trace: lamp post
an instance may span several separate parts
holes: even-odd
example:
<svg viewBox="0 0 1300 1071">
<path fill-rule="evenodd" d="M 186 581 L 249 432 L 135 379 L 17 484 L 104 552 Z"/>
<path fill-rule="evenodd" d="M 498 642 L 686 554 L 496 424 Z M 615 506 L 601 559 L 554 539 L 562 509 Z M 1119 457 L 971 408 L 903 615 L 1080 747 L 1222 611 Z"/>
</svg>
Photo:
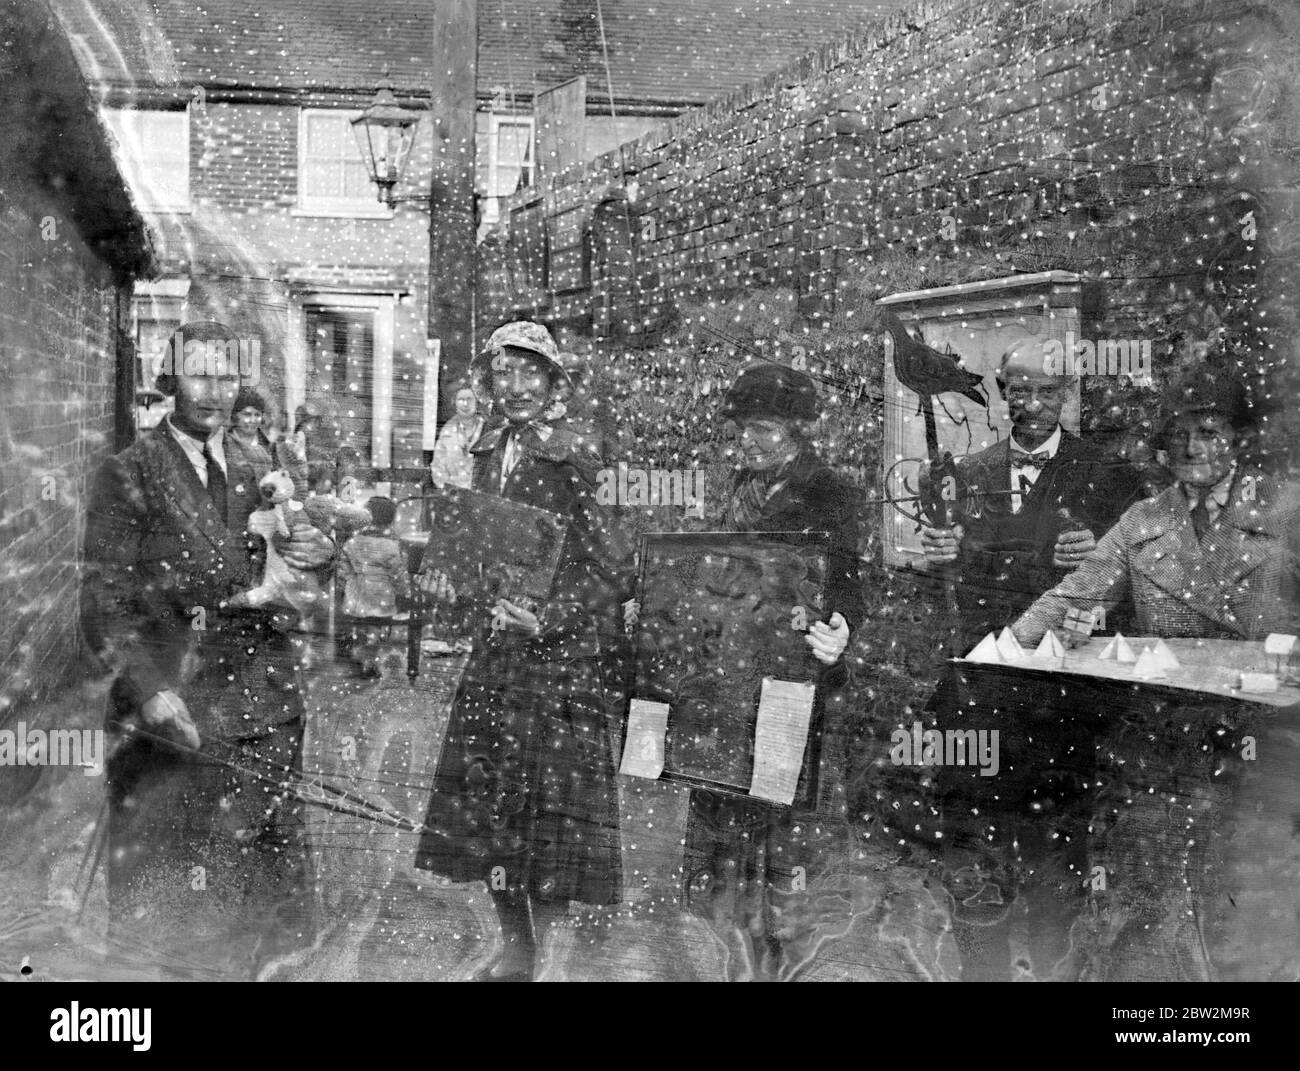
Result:
<svg viewBox="0 0 1300 1071">
<path fill-rule="evenodd" d="M 397 197 L 394 192 L 413 144 L 419 113 L 400 106 L 389 88 L 380 89 L 369 106 L 353 122 L 353 129 L 381 201 L 390 207 L 408 202 L 426 205 L 430 213 L 430 246 L 426 340 L 442 387 L 467 373 L 473 345 L 477 266 L 475 206 L 475 161 L 477 57 L 477 0 L 439 0 L 431 6 L 433 45 L 429 75 L 433 143 L 429 192 L 423 196 Z M 438 426 L 452 415 L 453 399 L 441 388 L 438 392 Z"/>
<path fill-rule="evenodd" d="M 372 180 L 377 186 L 379 200 L 392 208 L 398 203 L 394 191 L 411 150 L 419 117 L 417 113 L 400 106 L 391 90 L 385 86 L 379 90 L 373 100 L 352 123 L 353 131 Z"/>
</svg>

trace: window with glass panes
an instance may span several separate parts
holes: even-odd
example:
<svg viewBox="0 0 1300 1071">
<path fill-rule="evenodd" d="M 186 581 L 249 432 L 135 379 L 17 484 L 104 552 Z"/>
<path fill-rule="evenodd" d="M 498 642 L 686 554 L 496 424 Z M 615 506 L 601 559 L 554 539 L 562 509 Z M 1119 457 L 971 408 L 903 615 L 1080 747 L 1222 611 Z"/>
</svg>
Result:
<svg viewBox="0 0 1300 1071">
<path fill-rule="evenodd" d="M 534 181 L 534 127 L 532 118 L 494 115 L 490 125 L 489 160 L 489 197 L 509 196 L 521 188 L 531 186 Z"/>
<path fill-rule="evenodd" d="M 369 214 L 380 210 L 375 189 L 350 123 L 360 113 L 331 109 L 304 109 L 300 112 L 298 198 L 299 208 L 307 210 L 364 211 Z"/>
</svg>

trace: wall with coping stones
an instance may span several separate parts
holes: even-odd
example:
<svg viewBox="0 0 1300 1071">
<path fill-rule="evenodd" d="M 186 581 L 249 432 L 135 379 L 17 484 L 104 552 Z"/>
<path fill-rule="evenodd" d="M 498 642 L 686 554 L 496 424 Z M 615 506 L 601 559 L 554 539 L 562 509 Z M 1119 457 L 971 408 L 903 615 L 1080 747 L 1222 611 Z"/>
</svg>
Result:
<svg viewBox="0 0 1300 1071">
<path fill-rule="evenodd" d="M 962 3 L 922 2 L 861 34 L 835 41 L 783 70 L 511 200 L 503 230 L 485 250 L 479 323 L 483 333 L 508 315 L 528 315 L 575 329 L 581 342 L 616 345 L 601 363 L 647 336 L 652 342 L 680 323 L 679 309 L 767 286 L 795 292 L 802 330 L 824 330 L 847 285 L 880 297 L 906 288 L 900 274 L 940 283 L 1056 268 L 1077 271 L 1096 282 L 1090 320 L 1109 337 L 1150 337 L 1165 372 L 1205 353 L 1263 358 L 1267 348 L 1294 345 L 1277 324 L 1292 313 L 1276 303 L 1290 277 L 1300 223 L 1293 163 L 1300 148 L 1300 13 L 1282 0 L 1169 0 L 1156 6 L 1125 0 L 1008 0 Z M 1117 400 L 1103 391 L 1085 399 L 1090 421 L 1124 423 L 1133 412 L 1107 412 Z"/>
</svg>

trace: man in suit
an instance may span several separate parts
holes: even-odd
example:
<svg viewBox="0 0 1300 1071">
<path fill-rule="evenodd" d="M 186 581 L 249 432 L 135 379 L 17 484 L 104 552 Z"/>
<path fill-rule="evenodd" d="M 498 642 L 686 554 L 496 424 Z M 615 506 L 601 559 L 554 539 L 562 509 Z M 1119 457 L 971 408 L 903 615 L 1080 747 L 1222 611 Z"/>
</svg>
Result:
<svg viewBox="0 0 1300 1071">
<path fill-rule="evenodd" d="M 108 764 L 109 817 L 108 886 L 115 950 L 156 963 L 167 974 L 193 978 L 250 977 L 268 956 L 311 936 L 311 893 L 300 817 L 283 786 L 300 768 L 304 706 L 297 640 L 289 631 L 293 616 L 276 608 L 232 609 L 227 600 L 260 581 L 258 548 L 243 529 L 258 500 L 259 454 L 227 449 L 225 429 L 239 386 L 237 348 L 234 333 L 217 322 L 186 323 L 173 337 L 158 388 L 175 398 L 175 412 L 131 447 L 106 461 L 92 479 L 85 535 L 82 624 L 89 646 L 114 675 L 107 721 L 115 746 Z M 333 556 L 333 544 L 317 530 L 298 529 L 281 551 L 289 565 L 302 569 L 323 568 Z"/>
<path fill-rule="evenodd" d="M 1042 341 L 1027 339 L 1012 346 L 1003 356 L 996 380 L 1008 407 L 1012 427 L 1010 437 L 956 462 L 958 497 L 972 503 L 950 528 L 924 528 L 921 539 L 927 560 L 953 577 L 959 622 L 956 640 L 957 653 L 965 653 L 985 635 L 1012 621 L 1041 594 L 1082 564 L 1126 507 L 1141 494 L 1138 472 L 1119 458 L 1109 458 L 1062 427 L 1059 418 L 1069 395 L 1069 380 L 1045 371 Z M 957 847 L 964 841 L 956 828 L 948 828 L 945 841 L 946 883 L 954 898 L 954 928 L 966 980 L 996 980 L 1011 977 L 1009 914 L 1014 900 L 1024 900 L 1033 919 L 1055 919 L 1059 912 L 1054 891 L 1041 884 L 1007 881 L 995 912 L 960 888 L 965 876 L 986 864 L 981 855 Z M 927 717 L 948 724 L 964 706 L 960 675 L 952 668 L 942 676 L 927 705 Z"/>
<path fill-rule="evenodd" d="M 1085 559 L 1124 510 L 1141 495 L 1141 482 L 1136 470 L 1120 459 L 1107 457 L 1062 427 L 1059 416 L 1068 397 L 1068 380 L 1044 370 L 1041 342 L 1029 340 L 1018 343 L 1003 356 L 997 384 L 1009 408 L 1012 429 L 1010 437 L 956 461 L 957 483 L 969 489 L 974 506 L 951 527 L 922 529 L 922 544 L 927 561 L 955 571 L 957 602 L 966 648 L 1015 617 Z"/>
</svg>

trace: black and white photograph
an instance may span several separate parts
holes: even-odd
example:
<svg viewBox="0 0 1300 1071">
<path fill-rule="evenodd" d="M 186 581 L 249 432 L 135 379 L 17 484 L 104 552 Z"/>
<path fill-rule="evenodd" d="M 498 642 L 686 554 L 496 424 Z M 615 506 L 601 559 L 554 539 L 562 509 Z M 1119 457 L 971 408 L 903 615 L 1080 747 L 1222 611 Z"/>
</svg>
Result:
<svg viewBox="0 0 1300 1071">
<path fill-rule="evenodd" d="M 130 984 L 56 1009 L 42 1039 L 147 1046 L 148 1027 L 88 1004 L 142 1005 L 159 982 L 1111 982 L 1085 1017 L 1112 1045 L 1250 1046 L 1252 983 L 1300 981 L 1300 153 L 1300 2 L 1280 0 L 0 0 L 0 615 L 0 980 Z"/>
</svg>

